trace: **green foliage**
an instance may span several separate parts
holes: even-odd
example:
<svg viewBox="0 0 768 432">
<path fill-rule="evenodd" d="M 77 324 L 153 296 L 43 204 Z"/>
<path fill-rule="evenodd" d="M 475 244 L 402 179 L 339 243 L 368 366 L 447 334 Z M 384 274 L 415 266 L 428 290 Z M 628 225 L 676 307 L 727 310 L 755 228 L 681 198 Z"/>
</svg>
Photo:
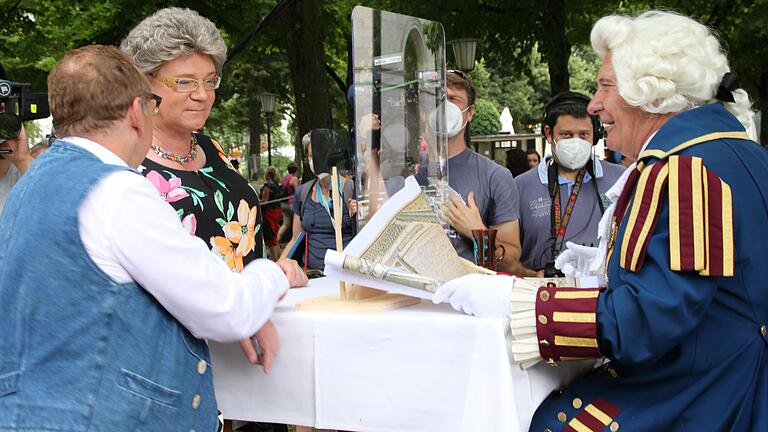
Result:
<svg viewBox="0 0 768 432">
<path fill-rule="evenodd" d="M 472 121 L 471 130 L 473 135 L 490 135 L 497 134 L 501 129 L 500 115 L 493 103 L 485 99 L 479 98 L 476 101 L 476 111 Z"/>
<path fill-rule="evenodd" d="M 45 137 L 40 126 L 36 122 L 32 121 L 24 122 L 24 129 L 30 146 L 33 146 L 42 141 Z"/>
</svg>

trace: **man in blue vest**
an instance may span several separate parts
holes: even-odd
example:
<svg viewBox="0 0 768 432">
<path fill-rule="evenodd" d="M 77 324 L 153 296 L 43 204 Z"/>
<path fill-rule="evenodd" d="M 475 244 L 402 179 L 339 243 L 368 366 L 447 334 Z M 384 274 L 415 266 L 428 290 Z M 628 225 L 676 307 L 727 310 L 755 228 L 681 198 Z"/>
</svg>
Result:
<svg viewBox="0 0 768 432">
<path fill-rule="evenodd" d="M 527 366 L 542 360 L 554 365 L 576 359 L 608 359 L 602 367 L 549 396 L 539 407 L 532 420 L 531 431 L 768 431 L 768 268 L 765 264 L 768 246 L 768 152 L 750 139 L 751 111 L 747 94 L 737 87 L 721 45 L 708 28 L 687 17 L 655 10 L 635 17 L 609 16 L 598 20 L 591 33 L 592 43 L 603 62 L 598 74 L 598 88 L 588 108 L 605 126 L 608 147 L 638 161 L 628 170 L 620 196 L 608 211 L 606 245 L 591 252 L 591 263 L 607 262 L 607 288 L 572 288 L 565 286 L 539 286 L 507 277 L 474 275 L 450 282 L 435 293 L 435 301 L 449 298 L 456 308 L 481 316 L 510 316 L 514 358 Z"/>
<path fill-rule="evenodd" d="M 0 221 L 0 430 L 123 431 L 217 430 L 217 413 L 206 339 L 228 342 L 247 339 L 264 325 L 279 298 L 292 286 L 307 282 L 295 262 L 274 263 L 257 259 L 238 274 L 230 272 L 226 264 L 211 253 L 203 241 L 187 233 L 172 210 L 145 179 L 134 170 L 147 154 L 152 138 L 152 116 L 162 99 L 150 93 L 149 83 L 126 56 L 114 47 L 91 46 L 69 51 L 53 69 L 48 78 L 49 100 L 56 133 L 61 136 L 43 156 L 39 157 L 11 191 Z"/>
</svg>

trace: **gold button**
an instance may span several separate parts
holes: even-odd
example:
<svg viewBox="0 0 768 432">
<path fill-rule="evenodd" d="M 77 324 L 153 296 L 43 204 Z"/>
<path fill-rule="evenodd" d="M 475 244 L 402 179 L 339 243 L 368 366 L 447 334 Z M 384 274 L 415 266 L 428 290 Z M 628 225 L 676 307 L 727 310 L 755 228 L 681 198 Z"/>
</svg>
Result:
<svg viewBox="0 0 768 432">
<path fill-rule="evenodd" d="M 543 432 L 552 432 L 550 429 L 546 428 Z"/>
<path fill-rule="evenodd" d="M 610 431 L 613 432 L 617 432 L 619 429 L 619 424 L 616 422 L 612 422 L 610 425 Z"/>
<path fill-rule="evenodd" d="M 760 331 L 763 336 L 765 336 L 767 332 L 767 330 L 766 325 L 762 325 L 760 328 Z"/>
<path fill-rule="evenodd" d="M 618 378 L 619 376 L 615 369 L 611 368 L 609 368 L 608 371 L 613 378 Z"/>
<path fill-rule="evenodd" d="M 572 406 L 576 409 L 580 409 L 582 407 L 583 403 L 581 399 L 579 398 L 574 398 L 572 402 Z"/>
<path fill-rule="evenodd" d="M 567 415 L 563 412 L 559 412 L 557 415 L 558 422 L 559 421 L 565 423 L 567 419 Z"/>
<path fill-rule="evenodd" d="M 545 302 L 549 300 L 550 298 L 550 293 L 547 291 L 541 291 L 539 295 L 540 299 Z"/>
<path fill-rule="evenodd" d="M 201 401 L 201 397 L 199 394 L 195 394 L 192 399 L 192 407 L 195 411 L 196 410 L 199 408 Z"/>
<path fill-rule="evenodd" d="M 206 372 L 207 368 L 207 364 L 206 361 L 202 360 L 200 360 L 197 365 L 197 370 L 198 374 L 202 375 Z"/>
<path fill-rule="evenodd" d="M 548 322 L 547 317 L 544 315 L 539 315 L 538 318 L 539 323 L 543 324 L 541 325 L 546 325 Z"/>
</svg>

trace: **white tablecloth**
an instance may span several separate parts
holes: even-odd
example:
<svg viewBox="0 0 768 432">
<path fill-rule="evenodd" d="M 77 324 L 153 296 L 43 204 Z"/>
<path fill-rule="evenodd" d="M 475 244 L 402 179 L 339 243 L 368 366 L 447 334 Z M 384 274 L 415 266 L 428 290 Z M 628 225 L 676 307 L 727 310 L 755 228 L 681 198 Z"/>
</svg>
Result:
<svg viewBox="0 0 768 432">
<path fill-rule="evenodd" d="M 541 364 L 525 372 L 509 360 L 506 337 L 508 327 L 504 319 L 480 319 L 455 312 L 449 305 L 437 305 L 427 302 L 394 311 L 374 313 L 300 311 L 293 307 L 299 300 L 336 293 L 339 283 L 330 279 L 314 279 L 309 287 L 291 290 L 277 308 L 272 318 L 280 334 L 281 348 L 269 376 L 265 376 L 260 366 L 249 365 L 237 344 L 211 344 L 215 388 L 219 408 L 227 419 L 306 425 L 322 428 L 372 432 L 407 431 L 411 432 L 488 431 L 527 431 L 535 408 L 554 389 L 564 384 L 585 367 L 582 363 L 554 368 Z"/>
</svg>

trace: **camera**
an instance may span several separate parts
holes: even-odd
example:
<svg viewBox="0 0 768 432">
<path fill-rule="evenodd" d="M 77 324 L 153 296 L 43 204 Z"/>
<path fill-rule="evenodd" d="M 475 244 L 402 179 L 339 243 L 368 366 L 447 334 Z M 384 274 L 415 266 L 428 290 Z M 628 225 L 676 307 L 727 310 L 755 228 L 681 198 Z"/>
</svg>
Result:
<svg viewBox="0 0 768 432">
<path fill-rule="evenodd" d="M 21 131 L 22 121 L 34 120 L 48 117 L 50 114 L 46 93 L 36 93 L 30 92 L 30 84 L 14 82 L 0 79 L 0 104 L 4 104 L 4 108 L 0 110 L 0 141 L 17 137 Z"/>
<path fill-rule="evenodd" d="M 565 275 L 556 268 L 555 265 L 554 261 L 550 261 L 546 263 L 544 270 L 544 277 L 550 278 L 553 277 L 565 277 Z"/>
</svg>

